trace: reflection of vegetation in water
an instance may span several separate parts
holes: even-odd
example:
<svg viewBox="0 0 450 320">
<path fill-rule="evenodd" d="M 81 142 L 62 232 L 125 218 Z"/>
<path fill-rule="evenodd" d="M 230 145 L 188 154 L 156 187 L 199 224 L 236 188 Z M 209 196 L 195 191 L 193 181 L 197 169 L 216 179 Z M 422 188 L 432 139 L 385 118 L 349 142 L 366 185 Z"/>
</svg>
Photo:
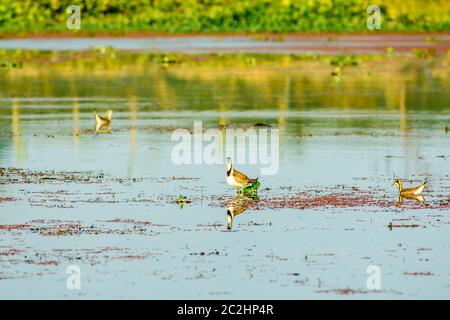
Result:
<svg viewBox="0 0 450 320">
<path fill-rule="evenodd" d="M 73 130 L 72 134 L 73 142 L 75 149 L 77 149 L 79 143 L 80 131 L 79 126 L 80 118 L 79 120 L 80 115 L 79 104 L 76 95 L 74 95 L 72 101 L 72 114 Z"/>
<path fill-rule="evenodd" d="M 72 133 L 74 146 L 77 147 L 79 142 L 80 131 L 79 126 L 80 109 L 79 104 L 77 97 L 76 87 L 74 86 L 73 82 L 70 82 L 70 86 L 72 101 L 72 113 L 73 131 Z"/>
<path fill-rule="evenodd" d="M 23 144 L 21 131 L 20 124 L 20 113 L 19 102 L 15 98 L 12 103 L 11 109 L 12 123 L 12 129 L 13 143 L 16 149 L 16 153 L 15 153 L 19 161 L 24 159 L 25 155 L 25 149 Z"/>
<path fill-rule="evenodd" d="M 447 73 L 449 58 L 441 56 L 426 60 L 415 57 L 365 57 L 338 59 L 334 57 L 266 55 L 257 56 L 257 63 L 254 67 L 246 64 L 247 55 L 179 55 L 175 58 L 182 63 L 162 69 L 155 61 L 161 55 L 117 53 L 114 57 L 95 52 L 87 53 L 38 53 L 28 52 L 10 53 L 3 51 L 0 55 L 0 59 L 9 54 L 16 59 L 24 62 L 23 68 L 7 70 L 0 77 L 0 84 L 3 89 L 0 93 L 3 97 L 72 97 L 76 95 L 79 99 L 97 97 L 127 99 L 131 94 L 135 96 L 138 110 L 175 110 L 179 109 L 206 110 L 217 109 L 224 112 L 230 109 L 245 110 L 275 109 L 281 112 L 277 123 L 282 129 L 285 121 L 282 111 L 332 108 L 344 110 L 384 108 L 398 110 L 400 106 L 410 109 L 434 109 L 445 108 L 448 95 L 446 88 L 450 87 L 450 79 Z M 330 74 L 337 64 L 343 69 L 340 82 L 333 81 Z M 58 108 L 46 109 L 44 104 L 42 112 L 50 113 L 59 112 Z M 118 111 L 126 111 L 126 106 L 112 106 Z M 155 103 L 140 103 L 140 99 L 151 99 Z M 399 102 L 399 93 L 404 91 L 404 99 Z M 87 112 L 80 104 L 80 112 Z M 221 125 L 226 123 L 222 118 Z"/>
<path fill-rule="evenodd" d="M 135 157 L 136 159 L 137 143 L 137 134 L 136 123 L 138 118 L 137 114 L 138 112 L 137 108 L 136 97 L 133 95 L 129 97 L 130 119 L 131 124 L 130 133 L 130 155 L 128 167 L 128 176 L 132 176 L 132 171 L 134 163 Z"/>
<path fill-rule="evenodd" d="M 137 134 L 135 124 L 141 111 L 191 111 L 217 110 L 220 116 L 217 120 L 218 128 L 239 124 L 235 120 L 230 122 L 228 111 L 256 111 L 271 110 L 279 113 L 272 119 L 258 120 L 281 129 L 281 134 L 286 127 L 301 136 L 309 133 L 303 129 L 301 117 L 291 121 L 286 112 L 323 110 L 350 112 L 357 110 L 391 110 L 399 116 L 399 127 L 402 133 L 408 133 L 408 111 L 426 110 L 444 114 L 448 111 L 450 79 L 448 75 L 449 57 L 437 56 L 425 59 L 412 56 L 408 57 L 364 56 L 345 57 L 306 55 L 259 55 L 237 54 L 189 55 L 171 55 L 169 60 L 178 62 L 165 68 L 160 66 L 161 54 L 116 52 L 112 55 L 109 49 L 103 53 L 96 50 L 87 52 L 60 52 L 0 51 L 0 61 L 7 56 L 12 60 L 24 62 L 21 69 L 8 69 L 0 75 L 1 97 L 8 99 L 0 104 L 9 105 L 11 98 L 16 98 L 21 114 L 66 114 L 70 111 L 73 122 L 74 144 L 78 138 L 78 119 L 85 113 L 91 114 L 94 105 L 100 108 L 112 108 L 116 112 L 129 112 L 132 128 L 130 132 L 130 167 L 133 162 Z M 383 119 L 336 118 L 327 122 L 334 127 L 350 128 L 384 127 Z M 344 69 L 340 81 L 336 82 L 330 74 L 337 65 Z M 0 108 L 0 115 L 11 116 L 7 108 Z M 256 63 L 251 65 L 247 63 L 248 57 L 255 57 Z M 33 98 L 32 103 L 22 102 L 22 98 Z M 314 126 L 316 120 L 308 120 L 308 126 Z M 71 111 L 67 110 L 66 100 L 70 101 Z M 64 99 L 59 102 L 41 98 Z"/>
</svg>

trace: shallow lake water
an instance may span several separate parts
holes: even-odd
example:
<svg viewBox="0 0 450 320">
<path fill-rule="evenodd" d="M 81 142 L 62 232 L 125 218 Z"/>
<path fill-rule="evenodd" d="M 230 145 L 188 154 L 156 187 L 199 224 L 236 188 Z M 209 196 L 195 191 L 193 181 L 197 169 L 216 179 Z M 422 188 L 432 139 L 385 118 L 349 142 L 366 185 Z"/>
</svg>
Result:
<svg viewBox="0 0 450 320">
<path fill-rule="evenodd" d="M 276 62 L 239 56 L 243 63 L 160 65 L 147 58 L 134 56 L 120 60 L 74 60 L 42 64 L 37 61 L 0 73 L 0 298 L 92 298 L 319 299 L 449 298 L 450 290 L 450 132 L 449 58 L 422 59 L 410 57 L 362 61 L 356 66 L 343 67 L 342 75 L 332 76 L 333 68 L 328 62 L 277 58 Z M 225 151 L 218 164 L 174 164 L 172 153 L 177 142 L 170 139 L 175 129 L 185 129 L 192 134 L 196 120 L 204 130 L 253 129 L 257 132 L 279 130 L 279 161 L 277 174 L 261 175 L 261 164 L 238 163 L 235 168 L 261 181 L 257 200 L 240 196 L 225 182 Z M 405 199 L 400 205 L 393 177 L 404 179 L 405 187 L 428 181 L 424 204 Z M 94 108 L 101 114 L 112 108 L 111 132 L 95 134 Z M 81 290 L 67 289 L 67 267 L 77 265 L 81 272 Z M 381 285 L 377 290 L 367 286 L 369 266 L 379 266 Z M 227 210 L 237 203 L 247 209 L 233 218 L 231 230 L 227 229 Z M 180 206 L 175 201 L 182 195 L 192 202 Z"/>
</svg>

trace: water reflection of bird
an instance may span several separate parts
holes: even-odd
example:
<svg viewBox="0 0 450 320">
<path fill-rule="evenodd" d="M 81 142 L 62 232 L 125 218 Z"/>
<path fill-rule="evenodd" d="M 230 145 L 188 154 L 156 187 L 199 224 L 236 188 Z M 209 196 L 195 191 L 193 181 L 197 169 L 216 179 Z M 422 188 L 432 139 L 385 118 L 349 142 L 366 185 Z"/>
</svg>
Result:
<svg viewBox="0 0 450 320">
<path fill-rule="evenodd" d="M 227 158 L 227 163 L 226 180 L 229 185 L 234 187 L 234 188 L 238 189 L 238 194 L 240 190 L 240 189 L 258 180 L 258 178 L 254 179 L 248 177 L 244 174 L 234 169 L 231 158 Z"/>
<path fill-rule="evenodd" d="M 234 217 L 242 213 L 248 208 L 252 201 L 252 200 L 249 199 L 244 197 L 238 197 L 231 199 L 227 204 L 227 229 L 231 231 L 232 227 Z"/>
<path fill-rule="evenodd" d="M 95 130 L 97 134 L 100 132 L 110 132 L 111 130 L 111 126 L 112 110 L 107 110 L 105 117 L 100 116 L 94 109 L 94 115 L 96 122 L 96 126 Z M 105 126 L 106 128 L 106 130 L 102 130 Z"/>
<path fill-rule="evenodd" d="M 447 134 L 450 130 L 450 128 L 447 127 L 449 126 L 445 126 L 445 133 Z"/>
<path fill-rule="evenodd" d="M 403 188 L 402 181 L 401 179 L 395 179 L 394 183 L 392 183 L 397 185 L 399 189 L 399 193 L 401 197 L 409 198 L 414 197 L 419 197 L 424 189 L 428 182 L 426 181 L 423 183 L 415 187 L 411 188 Z"/>
<path fill-rule="evenodd" d="M 423 203 L 425 200 L 423 196 L 421 195 L 399 195 L 398 201 L 396 205 L 396 206 L 400 206 L 403 202 L 404 197 L 405 199 L 414 200 L 419 203 Z"/>
</svg>

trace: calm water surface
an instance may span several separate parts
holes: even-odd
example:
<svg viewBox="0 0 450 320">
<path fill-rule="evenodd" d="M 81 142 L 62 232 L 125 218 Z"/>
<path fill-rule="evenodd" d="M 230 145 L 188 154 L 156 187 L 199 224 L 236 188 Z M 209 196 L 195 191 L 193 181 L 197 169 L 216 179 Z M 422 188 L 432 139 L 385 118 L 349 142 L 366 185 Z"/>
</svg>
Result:
<svg viewBox="0 0 450 320">
<path fill-rule="evenodd" d="M 346 68 L 340 78 L 330 76 L 333 67 L 317 61 L 247 66 L 172 66 L 161 68 L 150 61 L 96 64 L 87 62 L 47 65 L 32 64 L 0 74 L 0 164 L 4 171 L 0 182 L 0 298 L 269 298 L 325 298 L 332 299 L 349 298 L 448 298 L 450 291 L 450 224 L 449 211 L 450 169 L 450 133 L 446 134 L 445 127 L 450 125 L 448 60 L 385 59 Z M 249 200 L 249 209 L 234 218 L 232 230 L 227 232 L 227 206 L 236 196 L 235 191 L 225 183 L 225 164 L 174 165 L 171 159 L 173 129 L 182 128 L 193 131 L 194 121 L 202 121 L 203 128 L 279 129 L 280 135 L 279 172 L 275 175 L 260 177 L 259 201 Z M 392 185 L 394 175 L 409 180 L 408 186 L 428 179 L 429 186 L 424 193 L 426 204 L 406 200 L 397 207 L 397 190 Z M 93 109 L 102 113 L 109 109 L 114 110 L 111 134 L 94 135 Z M 82 290 L 68 290 L 66 267 L 77 264 L 81 270 Z M 367 288 L 367 267 L 375 264 L 381 269 L 381 289 L 373 292 Z M 240 164 L 237 168 L 253 177 L 260 176 L 260 165 Z M 181 208 L 174 202 L 181 194 L 193 201 Z M 275 198 L 289 205 L 281 208 L 274 203 Z"/>
</svg>

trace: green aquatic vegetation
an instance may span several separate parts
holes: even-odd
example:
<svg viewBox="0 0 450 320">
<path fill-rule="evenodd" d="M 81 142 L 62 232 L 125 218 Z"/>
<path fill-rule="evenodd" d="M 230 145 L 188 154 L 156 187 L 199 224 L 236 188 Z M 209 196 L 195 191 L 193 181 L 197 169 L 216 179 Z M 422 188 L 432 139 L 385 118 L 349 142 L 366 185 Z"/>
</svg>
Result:
<svg viewBox="0 0 450 320">
<path fill-rule="evenodd" d="M 257 192 L 261 184 L 258 179 L 256 181 L 249 185 L 243 188 L 241 192 L 242 192 L 243 195 L 248 196 L 253 196 L 257 195 Z"/>
<path fill-rule="evenodd" d="M 433 49 L 413 49 L 413 53 L 416 57 L 424 59 L 427 59 L 436 56 L 436 51 Z"/>
<path fill-rule="evenodd" d="M 192 203 L 190 202 L 193 202 L 185 197 L 186 196 L 180 195 L 178 199 L 177 198 L 176 202 L 179 206 L 180 204 L 180 208 L 184 208 L 182 207 L 186 204 Z"/>
<path fill-rule="evenodd" d="M 74 69 L 89 70 L 85 67 L 94 66 L 110 70 L 117 69 L 130 64 L 139 67 L 150 63 L 155 65 L 187 68 L 195 66 L 208 67 L 240 67 L 245 68 L 252 67 L 267 67 L 285 65 L 299 66 L 310 63 L 322 63 L 329 66 L 344 68 L 354 66 L 359 66 L 364 63 L 372 61 L 382 61 L 387 59 L 385 54 L 378 54 L 339 55 L 322 55 L 310 53 L 292 54 L 265 54 L 237 53 L 190 54 L 176 53 L 164 54 L 152 52 L 127 52 L 105 47 L 93 47 L 88 51 L 79 52 L 75 51 L 0 50 L 0 62 L 7 62 L 4 66 L 12 66 L 16 68 L 37 67 L 41 66 L 42 61 L 46 61 L 50 65 L 70 67 Z M 435 54 L 437 59 L 446 58 L 446 55 Z"/>
<path fill-rule="evenodd" d="M 346 55 L 342 56 L 337 56 L 332 58 L 329 62 L 330 65 L 334 67 L 333 72 L 332 70 L 331 74 L 335 79 L 336 81 L 340 81 L 341 77 L 342 76 L 344 67 L 354 66 L 358 66 L 360 63 L 358 58 L 353 55 Z"/>
<path fill-rule="evenodd" d="M 181 64 L 182 62 L 181 58 L 180 58 L 175 55 L 169 55 L 163 54 L 158 56 L 157 56 L 152 59 L 154 63 L 159 65 L 164 68 L 166 68 L 170 66 L 171 65 Z"/>
<path fill-rule="evenodd" d="M 359 60 L 353 55 L 345 55 L 343 56 L 337 56 L 332 58 L 330 62 L 330 65 L 337 67 L 351 66 L 355 66 L 359 65 Z"/>
</svg>

